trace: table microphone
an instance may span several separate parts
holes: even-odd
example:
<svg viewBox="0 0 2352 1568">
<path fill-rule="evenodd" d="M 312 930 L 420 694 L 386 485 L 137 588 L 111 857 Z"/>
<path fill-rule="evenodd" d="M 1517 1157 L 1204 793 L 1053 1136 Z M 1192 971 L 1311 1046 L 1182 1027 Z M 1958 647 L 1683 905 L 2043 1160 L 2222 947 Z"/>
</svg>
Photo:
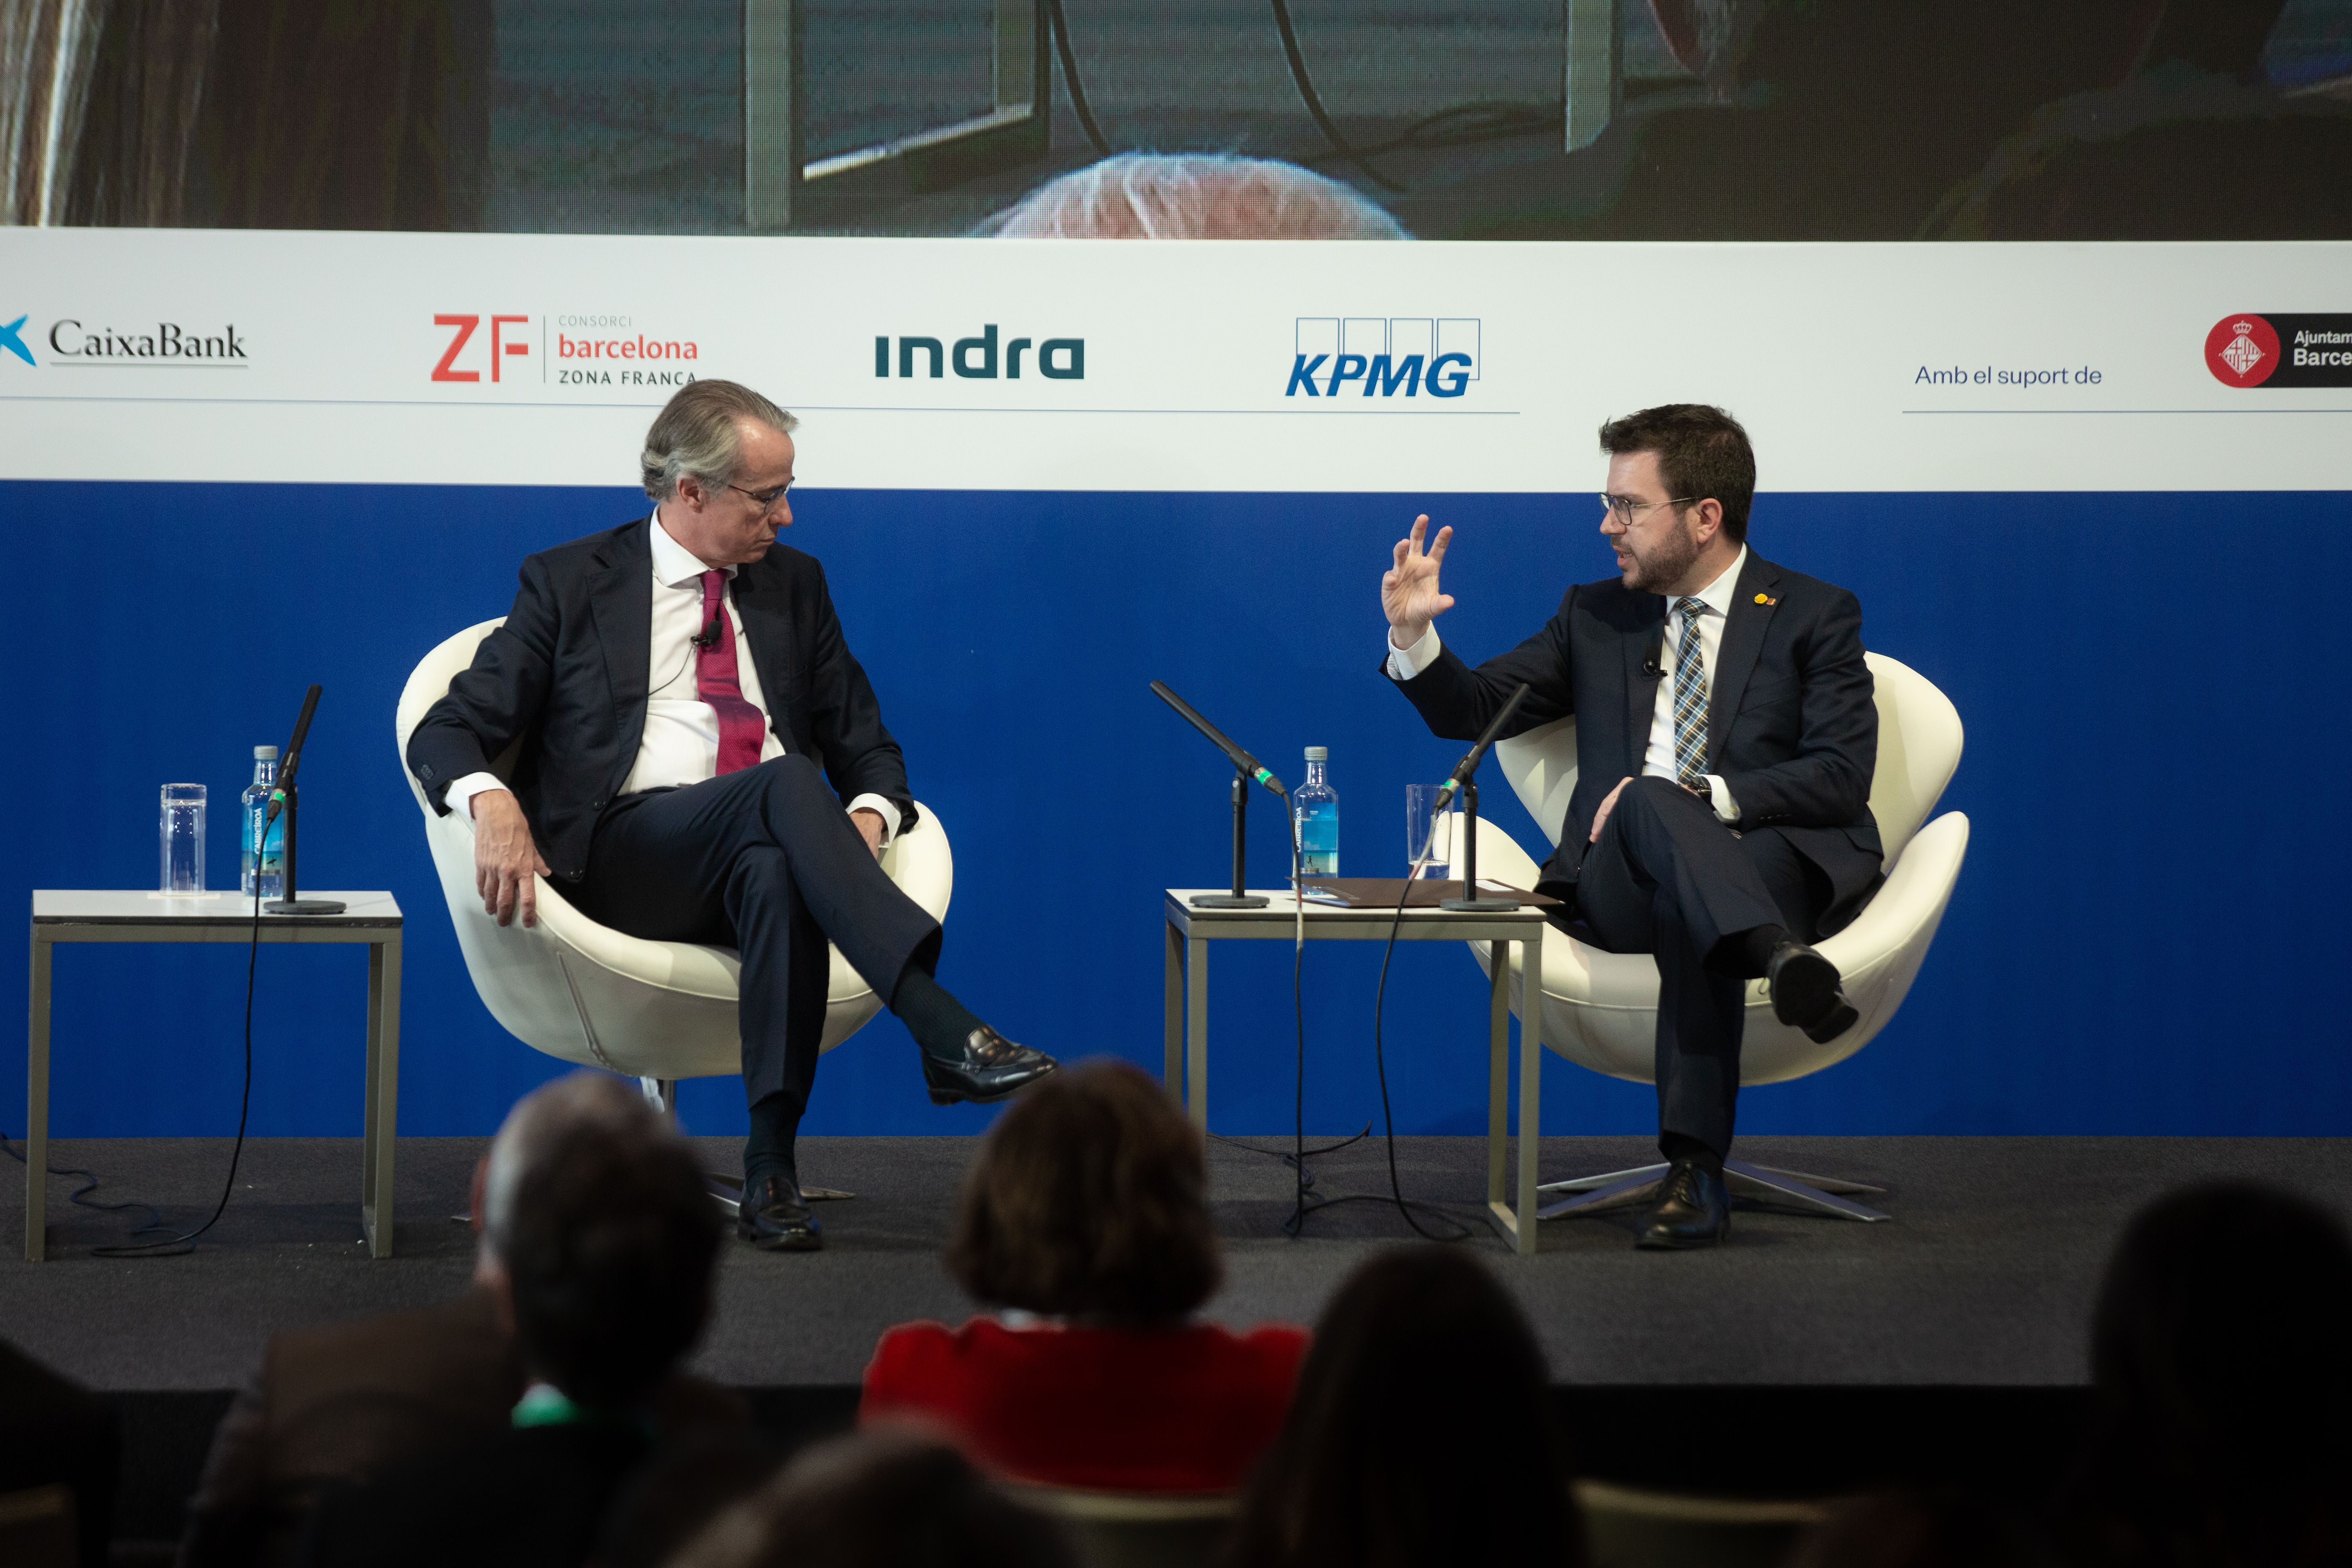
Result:
<svg viewBox="0 0 2352 1568">
<path fill-rule="evenodd" d="M 263 826 L 264 829 L 273 823 L 285 808 L 288 791 L 293 784 L 308 731 L 321 694 L 321 687 L 314 683 L 309 687 L 272 793 Z"/>
<path fill-rule="evenodd" d="M 1453 797 L 1475 772 L 1486 753 L 1530 689 L 1528 683 L 1522 682 L 1486 727 L 1469 752 L 1465 754 L 1440 792 L 1432 812 L 1433 816 L 1441 815 Z"/>
<path fill-rule="evenodd" d="M 1150 689 L 1223 752 L 1241 772 L 1279 796 L 1287 799 L 1287 791 L 1279 780 L 1253 756 L 1225 736 L 1163 682 L 1154 679 L 1150 683 Z"/>
</svg>

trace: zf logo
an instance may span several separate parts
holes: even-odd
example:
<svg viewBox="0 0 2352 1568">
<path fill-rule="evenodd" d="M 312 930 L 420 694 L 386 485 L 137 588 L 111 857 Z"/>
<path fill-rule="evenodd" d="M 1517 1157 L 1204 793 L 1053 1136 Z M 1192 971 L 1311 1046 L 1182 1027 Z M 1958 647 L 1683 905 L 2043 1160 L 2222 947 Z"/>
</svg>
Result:
<svg viewBox="0 0 2352 1568">
<path fill-rule="evenodd" d="M 477 383 L 482 378 L 479 369 L 457 369 L 459 357 L 466 353 L 484 318 L 479 314 L 435 314 L 436 326 L 455 329 L 430 377 L 435 382 Z M 489 378 L 494 383 L 501 382 L 503 363 L 508 356 L 524 356 L 530 353 L 529 343 L 508 335 L 505 329 L 511 325 L 527 325 L 530 318 L 524 315 L 490 315 L 488 348 Z"/>
<path fill-rule="evenodd" d="M 1429 395 L 1446 399 L 1463 395 L 1469 383 L 1480 379 L 1480 319 L 1298 318 L 1295 329 L 1295 356 L 1285 396 L 1337 397 L 1349 385 L 1360 386 L 1361 397 Z"/>
</svg>

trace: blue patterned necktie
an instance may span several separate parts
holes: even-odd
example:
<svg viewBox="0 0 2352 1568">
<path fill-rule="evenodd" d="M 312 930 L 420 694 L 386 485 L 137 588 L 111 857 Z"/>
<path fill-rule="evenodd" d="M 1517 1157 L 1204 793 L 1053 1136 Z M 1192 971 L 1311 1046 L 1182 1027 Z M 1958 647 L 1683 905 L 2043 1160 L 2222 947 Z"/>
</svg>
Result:
<svg viewBox="0 0 2352 1568">
<path fill-rule="evenodd" d="M 1677 782 L 1698 793 L 1706 793 L 1706 673 L 1698 626 L 1705 606 L 1700 599 L 1685 596 L 1675 601 L 1682 618 L 1674 674 L 1674 710 L 1675 747 Z"/>
</svg>

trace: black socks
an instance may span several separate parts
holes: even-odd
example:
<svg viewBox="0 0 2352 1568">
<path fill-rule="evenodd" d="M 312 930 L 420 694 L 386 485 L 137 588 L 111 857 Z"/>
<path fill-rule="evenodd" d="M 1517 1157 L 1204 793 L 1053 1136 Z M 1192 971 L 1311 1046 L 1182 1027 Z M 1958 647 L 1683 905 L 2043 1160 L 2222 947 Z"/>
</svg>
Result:
<svg viewBox="0 0 2352 1568">
<path fill-rule="evenodd" d="M 794 1144 L 803 1106 L 792 1092 L 780 1090 L 767 1095 L 751 1106 L 751 1128 L 744 1156 L 745 1190 L 748 1197 L 771 1175 L 784 1175 L 797 1186 Z"/>
<path fill-rule="evenodd" d="M 902 973 L 889 1005 L 893 1013 L 900 1018 L 923 1051 L 941 1060 L 961 1060 L 971 1032 L 984 1026 L 983 1022 L 919 967 L 911 965 Z"/>
<path fill-rule="evenodd" d="M 1707 956 L 1706 967 L 1712 972 L 1727 977 L 1746 979 L 1765 977 L 1769 973 L 1772 954 L 1781 943 L 1796 941 L 1792 933 L 1780 924 L 1767 924 L 1725 937 Z"/>
<path fill-rule="evenodd" d="M 1724 1157 L 1704 1142 L 1685 1135 L 1669 1132 L 1661 1134 L 1659 1142 L 1661 1150 L 1669 1162 L 1688 1159 L 1719 1176 L 1723 1172 Z"/>
</svg>

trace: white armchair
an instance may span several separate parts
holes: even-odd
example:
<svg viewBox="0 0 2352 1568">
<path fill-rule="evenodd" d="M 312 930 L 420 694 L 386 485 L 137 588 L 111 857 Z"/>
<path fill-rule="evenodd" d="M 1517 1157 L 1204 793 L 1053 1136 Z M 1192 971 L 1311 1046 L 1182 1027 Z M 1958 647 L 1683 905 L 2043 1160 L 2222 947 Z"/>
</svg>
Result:
<svg viewBox="0 0 2352 1568">
<path fill-rule="evenodd" d="M 409 678 L 396 710 L 395 738 L 470 976 L 492 1017 L 524 1044 L 560 1059 L 642 1079 L 650 1095 L 671 1108 L 676 1079 L 740 1073 L 740 1044 L 737 1018 L 740 962 L 734 949 L 634 939 L 587 919 L 542 877 L 536 881 L 538 924 L 499 926 L 475 890 L 472 824 L 460 814 L 436 815 L 404 763 L 410 732 L 501 620 L 493 619 L 460 631 L 429 652 Z M 916 826 L 894 838 L 882 861 L 894 881 L 935 919 L 944 919 L 952 889 L 953 866 L 948 838 L 935 813 L 924 805 Z M 833 1049 L 877 1015 L 885 1003 L 834 949 L 822 1050 Z M 509 754 L 493 766 L 503 777 L 513 758 Z"/>
<path fill-rule="evenodd" d="M 1868 653 L 1879 720 L 1878 753 L 1870 802 L 1885 846 L 1886 881 L 1851 924 L 1817 945 L 1839 969 L 1860 1021 L 1825 1046 L 1777 1021 L 1762 980 L 1748 985 L 1741 1059 L 1742 1086 L 1788 1081 L 1832 1067 L 1864 1047 L 1894 1016 L 1909 990 L 1942 918 L 1966 854 L 1969 823 L 1958 811 L 1926 821 L 1960 760 L 1964 731 L 1955 707 L 1932 683 L 1895 659 Z M 1581 1067 L 1631 1081 L 1653 1082 L 1659 981 L 1654 961 L 1646 954 L 1612 954 L 1566 937 L 1544 942 L 1541 1037 L 1547 1046 Z M 1570 717 L 1496 745 L 1496 762 L 1548 837 L 1563 822 L 1577 776 L 1574 719 Z M 1886 1217 L 1843 1194 L 1877 1191 L 1865 1185 L 1761 1167 L 1734 1158 L 1725 1167 L 1733 1194 L 1857 1220 Z M 1642 1202 L 1665 1168 L 1655 1164 L 1545 1184 L 1543 1192 L 1582 1194 L 1538 1211 L 1545 1219 Z M 1481 878 L 1532 889 L 1538 864 L 1501 829 L 1481 818 L 1476 853 Z M 1513 1011 L 1525 1015 L 1525 975 L 1516 956 L 1510 983 Z M 1482 969 L 1492 962 L 1486 943 L 1471 943 Z"/>
</svg>

